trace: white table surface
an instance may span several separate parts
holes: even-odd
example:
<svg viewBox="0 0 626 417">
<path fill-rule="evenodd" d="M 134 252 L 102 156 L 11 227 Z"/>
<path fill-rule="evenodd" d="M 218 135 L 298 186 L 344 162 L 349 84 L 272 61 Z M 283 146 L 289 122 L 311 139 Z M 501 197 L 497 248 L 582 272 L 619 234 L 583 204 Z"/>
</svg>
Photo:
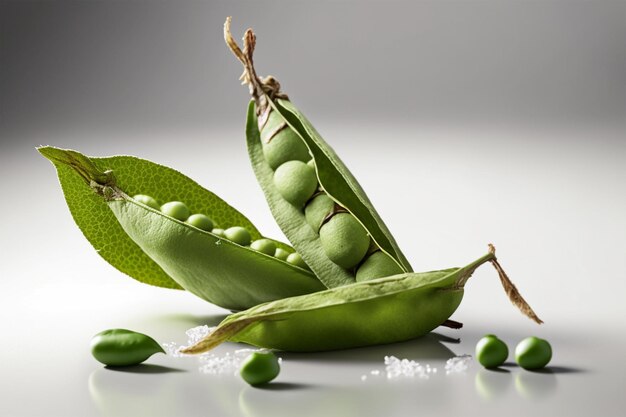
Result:
<svg viewBox="0 0 626 417">
<path fill-rule="evenodd" d="M 121 370 L 106 369 L 91 357 L 88 344 L 93 334 L 107 328 L 124 327 L 147 333 L 161 342 L 186 342 L 185 329 L 217 322 L 228 313 L 187 293 L 145 286 L 121 274 L 98 256 L 73 223 L 51 165 L 33 150 L 37 143 L 74 148 L 91 155 L 132 154 L 177 168 L 239 208 L 268 236 L 281 237 L 247 163 L 242 128 L 192 132 L 161 132 L 150 137 L 70 136 L 37 137 L 2 149 L 0 155 L 3 202 L 0 206 L 0 315 L 3 329 L 0 348 L 1 416 L 330 416 L 469 415 L 622 416 L 626 405 L 625 363 L 626 225 L 626 150 L 623 133 L 594 130 L 581 132 L 422 128 L 395 125 L 392 137 L 384 125 L 318 125 L 363 185 L 417 271 L 463 265 L 484 254 L 488 242 L 496 244 L 501 262 L 515 283 L 546 324 L 538 327 L 520 314 L 509 304 L 492 269 L 484 265 L 467 285 L 464 302 L 452 318 L 466 324 L 462 330 L 441 329 L 421 339 L 398 344 L 315 354 L 282 353 L 282 374 L 266 388 L 251 388 L 235 375 L 209 375 L 198 372 L 199 359 L 156 355 L 142 366 Z M 500 372 L 486 371 L 475 362 L 465 373 L 445 375 L 444 362 L 455 355 L 472 354 L 476 341 L 485 333 L 496 333 L 511 347 L 528 335 L 545 337 L 553 344 L 554 360 L 544 372 L 527 372 L 512 364 Z M 374 370 L 384 371 L 383 359 L 387 354 L 418 361 L 439 368 L 430 379 L 388 379 L 370 374 Z M 243 347 L 227 342 L 215 351 L 221 355 Z"/>
</svg>

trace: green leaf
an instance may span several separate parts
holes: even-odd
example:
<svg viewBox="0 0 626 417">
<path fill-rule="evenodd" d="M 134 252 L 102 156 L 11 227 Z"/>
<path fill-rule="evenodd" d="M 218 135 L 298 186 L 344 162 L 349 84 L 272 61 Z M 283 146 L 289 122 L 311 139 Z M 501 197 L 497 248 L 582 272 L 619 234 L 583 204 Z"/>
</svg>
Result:
<svg viewBox="0 0 626 417">
<path fill-rule="evenodd" d="M 50 147 L 40 147 L 39 152 L 53 163 L 56 168 L 61 186 L 69 209 L 77 225 L 100 256 L 120 271 L 143 283 L 171 289 L 181 289 L 183 288 L 170 277 L 127 236 L 102 196 L 96 193 L 89 184 L 90 180 L 100 184 L 108 182 L 111 177 L 104 174 L 105 169 L 116 169 L 116 176 L 129 187 L 136 190 L 143 187 L 144 175 L 164 167 L 131 157 L 88 158 L 78 152 Z M 141 193 L 148 194 L 157 191 L 158 187 L 152 186 L 153 190 L 144 189 Z M 128 169 L 129 165 L 135 165 L 135 169 Z"/>
</svg>

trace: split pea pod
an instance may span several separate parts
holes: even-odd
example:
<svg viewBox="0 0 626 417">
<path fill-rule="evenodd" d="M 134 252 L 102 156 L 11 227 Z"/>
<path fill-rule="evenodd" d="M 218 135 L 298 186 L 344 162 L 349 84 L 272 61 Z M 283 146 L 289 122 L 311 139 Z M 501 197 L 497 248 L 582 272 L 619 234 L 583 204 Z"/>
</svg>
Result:
<svg viewBox="0 0 626 417">
<path fill-rule="evenodd" d="M 358 275 L 364 280 L 413 271 L 391 234 L 357 181 L 333 150 L 280 89 L 280 84 L 273 77 L 259 78 L 253 64 L 253 55 L 256 39 L 250 28 L 245 34 L 242 51 L 230 34 L 230 17 L 225 24 L 225 39 L 231 50 L 244 66 L 243 82 L 248 84 L 252 98 L 248 111 L 246 133 L 249 156 L 257 179 L 263 190 L 271 211 L 279 226 L 309 267 L 328 288 L 354 283 Z M 367 262 L 367 272 L 359 275 L 359 269 Z"/>
<path fill-rule="evenodd" d="M 405 273 L 334 288 L 316 293 L 269 302 L 232 315 L 223 320 L 216 329 L 196 344 L 186 348 L 181 352 L 193 354 L 207 351 L 225 341 L 242 342 L 261 347 L 291 351 L 322 351 L 390 343 L 404 341 L 424 335 L 447 321 L 461 303 L 466 282 L 480 265 L 490 261 L 498 272 L 502 284 L 510 300 L 527 316 L 538 323 L 542 322 L 522 297 L 502 269 L 495 256 L 495 249 L 490 245 L 490 252 L 465 267 L 420 273 Z"/>
<path fill-rule="evenodd" d="M 119 270 L 142 282 L 167 288 L 184 289 L 207 301 L 231 310 L 242 310 L 263 302 L 323 290 L 323 286 L 308 269 L 267 253 L 269 247 L 291 254 L 295 251 L 283 243 L 264 238 L 249 220 L 220 198 L 177 171 L 152 162 L 129 156 L 119 156 L 104 158 L 89 158 L 77 152 L 50 147 L 43 147 L 38 150 L 55 165 L 69 208 L 79 228 L 102 257 Z M 262 241 L 264 252 L 248 246 L 253 241 Z"/>
</svg>

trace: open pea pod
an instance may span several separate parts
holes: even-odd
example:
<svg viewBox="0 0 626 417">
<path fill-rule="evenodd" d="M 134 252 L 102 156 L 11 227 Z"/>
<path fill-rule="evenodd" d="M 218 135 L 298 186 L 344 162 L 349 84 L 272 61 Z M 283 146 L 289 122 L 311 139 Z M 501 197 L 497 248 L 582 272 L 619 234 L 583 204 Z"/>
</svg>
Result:
<svg viewBox="0 0 626 417">
<path fill-rule="evenodd" d="M 295 130 L 305 142 L 310 150 L 315 162 L 316 170 L 320 184 L 330 197 L 350 212 L 361 222 L 380 249 L 389 254 L 397 261 L 406 272 L 412 271 L 411 266 L 380 216 L 377 212 L 363 189 L 349 170 L 334 151 L 323 139 L 308 120 L 290 101 L 279 98 L 273 101 L 274 107 L 285 119 L 291 128 Z"/>
<path fill-rule="evenodd" d="M 249 85 L 252 101 L 248 109 L 246 131 L 249 156 L 257 179 L 263 190 L 274 218 L 291 243 L 302 256 L 321 282 L 329 288 L 350 284 L 358 281 L 413 271 L 409 263 L 390 232 L 355 178 L 333 150 L 322 138 L 312 125 L 280 90 L 280 84 L 272 77 L 261 79 L 256 74 L 252 58 L 257 38 L 249 28 L 245 35 L 243 51 L 230 35 L 230 17 L 225 24 L 225 39 L 231 50 L 244 65 L 243 82 Z M 380 251 L 385 256 L 372 255 Z"/>
<path fill-rule="evenodd" d="M 448 324 L 448 319 L 461 303 L 464 292 L 464 285 L 478 266 L 490 261 L 497 270 L 504 288 L 511 301 L 527 316 L 538 323 L 542 322 L 522 297 L 502 269 L 495 256 L 495 251 L 491 245 L 489 253 L 464 267 L 421 273 L 407 273 L 339 287 L 311 294 L 269 302 L 232 315 L 223 320 L 210 334 L 194 345 L 184 348 L 181 352 L 192 354 L 206 352 L 225 341 L 242 342 L 261 347 L 292 351 L 324 351 L 398 342 L 422 336 L 441 325 L 459 324 Z"/>
<path fill-rule="evenodd" d="M 276 258 L 237 244 L 217 235 L 194 227 L 133 199 L 128 195 L 147 194 L 162 202 L 183 200 L 192 212 L 208 214 L 221 229 L 240 225 L 248 230 L 253 240 L 261 238 L 261 234 L 247 218 L 220 198 L 177 171 L 149 161 L 130 156 L 117 156 L 102 158 L 89 158 L 75 151 L 42 146 L 39 151 L 55 165 L 67 204 L 75 221 L 86 237 L 102 257 L 119 270 L 141 282 L 166 288 L 184 289 L 207 301 L 231 310 L 240 310 L 268 301 L 318 291 L 325 288 L 311 272 Z M 290 246 L 274 241 L 277 247 L 292 252 Z"/>
<path fill-rule="evenodd" d="M 264 193 L 273 216 L 283 232 L 302 256 L 321 282 L 328 288 L 354 283 L 354 278 L 352 274 L 331 261 L 324 252 L 319 242 L 319 235 L 309 226 L 302 211 L 285 201 L 273 184 L 273 172 L 264 157 L 258 128 L 254 102 L 250 102 L 247 119 L 246 132 L 248 152 L 252 166 L 258 181 Z"/>
</svg>

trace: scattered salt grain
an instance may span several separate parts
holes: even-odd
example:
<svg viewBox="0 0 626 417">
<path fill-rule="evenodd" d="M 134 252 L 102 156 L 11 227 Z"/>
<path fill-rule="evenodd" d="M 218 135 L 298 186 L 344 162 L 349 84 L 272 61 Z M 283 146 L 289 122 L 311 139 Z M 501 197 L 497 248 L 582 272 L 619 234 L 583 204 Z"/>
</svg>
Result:
<svg viewBox="0 0 626 417">
<path fill-rule="evenodd" d="M 175 342 L 163 343 L 162 342 L 162 346 L 168 355 L 175 357 L 181 357 L 185 355 L 180 352 L 180 350 L 185 347 L 190 346 L 198 342 L 212 332 L 216 327 L 209 327 L 206 325 L 189 328 L 186 332 L 188 339 L 186 346 L 182 346 Z"/>
<path fill-rule="evenodd" d="M 167 343 L 162 343 L 161 345 L 165 351 L 168 356 L 176 357 L 180 357 L 184 355 L 178 351 L 181 347 L 178 343 L 174 342 L 165 342 Z"/>
<path fill-rule="evenodd" d="M 464 373 L 468 369 L 471 364 L 472 356 L 465 354 L 467 355 L 456 356 L 452 358 L 447 360 L 445 367 L 446 375 Z"/>
<path fill-rule="evenodd" d="M 419 363 L 412 360 L 404 359 L 400 359 L 394 356 L 385 356 L 384 361 L 387 379 L 409 378 L 413 378 L 417 377 L 423 379 L 429 379 L 429 374 L 428 369 L 433 369 L 428 365 L 422 365 Z"/>
<path fill-rule="evenodd" d="M 189 346 L 198 342 L 209 334 L 213 331 L 214 327 L 209 328 L 206 324 L 202 326 L 198 326 L 187 330 L 186 334 L 188 338 L 188 342 Z"/>
<path fill-rule="evenodd" d="M 254 349 L 240 349 L 233 352 L 228 352 L 223 355 L 220 355 L 212 353 L 208 353 L 200 356 L 199 359 L 201 365 L 199 369 L 200 373 L 215 375 L 233 374 L 237 372 L 241 365 L 242 361 L 246 359 L 249 355 L 258 350 Z"/>
</svg>

